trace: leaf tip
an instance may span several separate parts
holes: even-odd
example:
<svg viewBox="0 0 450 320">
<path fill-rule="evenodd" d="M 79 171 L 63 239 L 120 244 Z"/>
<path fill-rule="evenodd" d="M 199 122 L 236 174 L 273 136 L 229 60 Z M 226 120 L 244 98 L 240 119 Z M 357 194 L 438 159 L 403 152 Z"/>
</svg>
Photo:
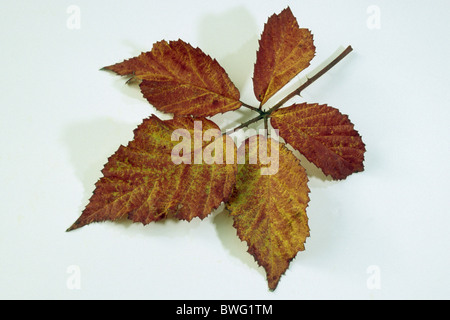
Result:
<svg viewBox="0 0 450 320">
<path fill-rule="evenodd" d="M 117 73 L 114 69 L 114 65 L 108 65 L 110 66 L 105 66 L 99 69 L 99 71 L 104 71 Z"/>
<path fill-rule="evenodd" d="M 68 229 L 67 227 L 66 232 L 69 232 L 75 229 L 79 228 L 76 224 L 75 222 L 74 224 L 72 224 Z"/>
<path fill-rule="evenodd" d="M 66 232 L 69 232 L 82 227 L 87 224 L 81 220 L 81 217 L 77 219 L 70 227 L 66 229 Z"/>
</svg>

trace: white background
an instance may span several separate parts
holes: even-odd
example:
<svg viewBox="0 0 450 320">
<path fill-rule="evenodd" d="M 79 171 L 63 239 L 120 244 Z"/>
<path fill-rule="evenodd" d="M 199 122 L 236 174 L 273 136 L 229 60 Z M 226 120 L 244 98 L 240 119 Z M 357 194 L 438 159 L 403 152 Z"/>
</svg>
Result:
<svg viewBox="0 0 450 320">
<path fill-rule="evenodd" d="M 297 1 L 74 1 L 2 1 L 0 17 L 0 198 L 0 298 L 49 299 L 444 299 L 450 298 L 450 214 L 449 210 L 450 104 L 448 1 L 363 1 L 359 0 Z M 309 167 L 311 192 L 308 210 L 311 232 L 304 251 L 296 256 L 274 292 L 268 290 L 264 272 L 247 252 L 246 244 L 239 241 L 227 214 L 218 210 L 203 221 L 181 222 L 170 220 L 145 226 L 123 222 L 109 222 L 93 224 L 69 233 L 65 231 L 78 217 L 87 203 L 108 157 L 133 137 L 132 131 L 143 119 L 154 113 L 166 119 L 143 99 L 137 87 L 125 85 L 123 79 L 98 69 L 149 50 L 155 41 L 183 39 L 217 59 L 240 90 L 242 101 L 254 104 L 251 80 L 259 36 L 268 17 L 283 10 L 289 4 L 300 25 L 312 30 L 317 50 L 308 73 L 342 46 L 353 45 L 354 51 L 295 101 L 326 103 L 349 115 L 367 146 L 365 171 L 338 182 L 325 181 L 322 175 Z M 81 11 L 80 29 L 67 28 L 69 5 L 77 5 Z M 369 29 L 367 23 L 373 12 L 366 11 L 373 4 L 380 9 L 380 29 Z M 291 89 L 300 83 L 303 73 L 290 84 Z M 374 275 L 380 279 L 376 288 L 370 285 Z M 80 283 L 72 282 L 75 275 Z"/>
</svg>

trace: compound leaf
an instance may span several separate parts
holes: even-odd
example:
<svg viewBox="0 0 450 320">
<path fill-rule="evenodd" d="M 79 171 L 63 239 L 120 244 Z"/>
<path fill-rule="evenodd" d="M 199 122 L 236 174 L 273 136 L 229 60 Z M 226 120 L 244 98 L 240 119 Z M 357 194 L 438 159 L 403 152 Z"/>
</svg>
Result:
<svg viewBox="0 0 450 320">
<path fill-rule="evenodd" d="M 305 170 L 293 153 L 273 139 L 267 139 L 263 136 L 253 136 L 241 145 L 238 151 L 238 156 L 245 152 L 246 158 L 245 164 L 238 165 L 238 174 L 234 191 L 227 203 L 227 207 L 234 221 L 233 225 L 237 230 L 238 237 L 248 243 L 248 251 L 266 271 L 269 288 L 274 291 L 282 275 L 287 269 L 291 260 L 295 257 L 298 252 L 304 250 L 304 244 L 309 234 L 308 219 L 305 211 L 309 201 L 309 189 L 307 183 L 308 179 Z M 260 149 L 272 150 L 270 167 L 275 166 L 275 170 L 263 172 L 268 167 L 267 160 L 262 161 Z M 258 157 L 257 161 L 251 161 Z"/>
<path fill-rule="evenodd" d="M 300 72 L 309 66 L 315 54 L 315 47 L 313 43 L 313 36 L 309 30 L 304 28 L 299 28 L 297 21 L 289 7 L 279 14 L 275 14 L 270 17 L 264 27 L 259 44 L 256 63 L 254 68 L 253 83 L 255 96 L 260 101 L 262 105 Z"/>
<path fill-rule="evenodd" d="M 123 217 L 145 224 L 165 218 L 170 214 L 179 219 L 191 221 L 194 217 L 204 218 L 223 201 L 228 199 L 233 189 L 237 169 L 235 164 L 227 164 L 225 157 L 234 157 L 236 149 L 233 140 L 227 136 L 223 138 L 218 127 L 212 121 L 202 118 L 181 117 L 163 121 L 152 115 L 134 130 L 134 138 L 126 147 L 122 146 L 109 159 L 102 171 L 103 177 L 97 182 L 95 191 L 84 211 L 78 219 L 67 231 L 72 230 L 93 222 L 119 219 Z M 217 135 L 208 135 L 215 138 L 214 142 L 202 141 L 207 132 L 217 132 Z M 214 154 L 214 162 L 206 164 L 208 154 Z M 184 149 L 177 148 L 183 142 Z M 178 141 L 181 136 L 183 141 Z"/>
<path fill-rule="evenodd" d="M 258 108 L 240 102 L 240 93 L 219 63 L 201 50 L 181 40 L 168 42 L 164 40 L 154 44 L 151 51 L 104 68 L 137 81 L 143 95 L 157 110 L 175 115 L 173 119 L 163 121 L 154 115 L 144 120 L 134 131 L 134 139 L 125 146 L 121 146 L 108 160 L 102 171 L 103 176 L 96 183 L 94 192 L 82 214 L 66 231 L 74 230 L 91 223 L 125 218 L 145 224 L 172 216 L 181 220 L 203 219 L 223 202 L 231 215 L 238 237 L 248 245 L 248 251 L 265 270 L 269 288 L 274 291 L 296 253 L 305 250 L 305 242 L 310 233 L 306 211 L 309 201 L 308 177 L 298 158 L 282 143 L 260 135 L 250 136 L 237 151 L 233 140 L 227 135 L 223 136 L 218 126 L 206 117 L 238 109 L 242 106 L 258 111 L 260 115 L 236 127 L 240 129 L 263 118 L 266 126 L 268 118 L 284 140 L 334 179 L 343 179 L 354 172 L 363 171 L 365 145 L 349 119 L 335 108 L 324 105 L 302 103 L 278 109 L 294 92 L 267 111 L 262 111 L 262 106 L 299 73 L 308 67 L 315 54 L 313 35 L 308 29 L 301 28 L 288 6 L 282 13 L 272 15 L 264 26 L 259 44 L 253 76 L 254 93 L 260 104 Z M 314 77 L 320 76 L 334 65 L 334 61 Z"/>
<path fill-rule="evenodd" d="M 322 170 L 326 174 L 337 180 L 344 179 L 350 174 L 364 170 L 363 162 L 364 160 L 365 146 L 360 135 L 354 128 L 347 115 L 342 114 L 338 109 L 325 105 L 301 103 L 303 104 L 295 104 L 289 107 L 276 110 L 271 115 L 271 123 L 274 128 L 279 130 L 279 134 L 286 142 L 299 151 L 310 161 Z"/>
<path fill-rule="evenodd" d="M 155 43 L 151 51 L 143 53 L 138 56 L 104 68 L 103 69 L 111 70 L 120 75 L 129 75 L 140 81 L 140 87 L 144 96 L 154 107 L 163 112 L 172 113 L 177 116 L 185 116 L 190 115 L 198 117 L 204 117 L 237 109 L 241 106 L 239 91 L 231 81 L 225 71 L 216 60 L 207 55 L 201 50 L 181 40 L 167 42 L 162 41 Z"/>
</svg>

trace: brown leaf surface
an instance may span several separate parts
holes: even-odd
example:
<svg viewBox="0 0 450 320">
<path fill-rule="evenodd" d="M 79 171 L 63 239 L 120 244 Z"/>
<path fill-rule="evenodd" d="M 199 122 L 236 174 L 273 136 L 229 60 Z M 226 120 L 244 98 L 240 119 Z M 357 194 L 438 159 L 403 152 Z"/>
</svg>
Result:
<svg viewBox="0 0 450 320">
<path fill-rule="evenodd" d="M 216 60 L 207 55 L 198 48 L 194 48 L 189 44 L 181 40 L 168 42 L 161 41 L 154 44 L 152 50 L 138 56 L 104 68 L 115 72 L 120 75 L 130 75 L 141 81 L 140 88 L 145 98 L 158 110 L 180 116 L 192 115 L 199 117 L 203 117 L 238 109 L 241 105 L 239 91 L 231 81 L 225 71 Z"/>
<path fill-rule="evenodd" d="M 231 193 L 235 182 L 237 168 L 235 164 L 226 164 L 225 157 L 227 152 L 235 153 L 235 145 L 231 138 L 213 140 L 223 145 L 223 164 L 207 164 L 203 161 L 196 164 L 194 157 L 210 148 L 213 143 L 202 141 L 196 146 L 194 135 L 200 140 L 208 129 L 221 130 L 211 121 L 201 118 L 194 119 L 189 117 L 184 117 L 163 121 L 153 115 L 144 121 L 134 132 L 134 138 L 126 147 L 122 146 L 110 158 L 102 171 L 103 177 L 97 182 L 95 191 L 83 213 L 68 231 L 78 228 L 90 223 L 107 220 L 116 220 L 126 216 L 133 221 L 145 224 L 165 218 L 170 214 L 181 220 L 190 220 L 195 217 L 204 218 L 223 201 L 227 200 Z M 191 164 L 180 163 L 175 165 L 172 159 L 172 149 L 181 142 L 177 140 L 172 141 L 172 135 L 175 129 L 184 129 L 192 139 L 188 141 L 192 151 L 184 159 L 190 159 Z M 200 123 L 201 129 L 196 129 Z"/>
<path fill-rule="evenodd" d="M 261 170 L 266 167 L 259 158 L 254 165 L 248 160 L 258 152 L 255 141 L 248 143 L 253 138 L 249 138 L 238 150 L 238 155 L 245 150 L 246 158 L 245 164 L 238 165 L 238 172 L 236 186 L 227 206 L 234 221 L 233 225 L 236 229 L 240 239 L 247 242 L 249 253 L 253 255 L 256 261 L 266 270 L 269 289 L 275 289 L 282 275 L 287 269 L 291 260 L 295 257 L 298 252 L 304 250 L 304 244 L 309 234 L 308 219 L 306 213 L 306 208 L 309 201 L 307 179 L 306 173 L 299 161 L 287 148 L 280 144 L 278 161 L 279 169 L 276 174 L 268 175 L 262 175 Z M 269 151 L 272 145 L 278 143 L 272 139 L 267 139 L 263 136 L 257 136 L 259 142 L 266 144 Z"/>
<path fill-rule="evenodd" d="M 271 123 L 274 128 L 279 130 L 279 134 L 284 140 L 301 153 L 325 173 L 335 179 L 344 179 L 350 174 L 364 170 L 363 162 L 364 160 L 365 146 L 360 135 L 354 128 L 347 115 L 343 115 L 335 108 L 326 105 L 310 104 L 304 103 L 302 104 L 295 104 L 289 107 L 279 109 L 273 112 L 271 116 Z"/>
<path fill-rule="evenodd" d="M 315 54 L 315 47 L 313 43 L 313 36 L 308 29 L 300 28 L 296 20 L 289 7 L 279 14 L 275 14 L 271 16 L 265 26 L 259 42 L 260 47 L 257 54 L 257 58 L 254 70 L 253 82 L 255 97 L 263 104 L 300 72 L 309 66 Z"/>
</svg>

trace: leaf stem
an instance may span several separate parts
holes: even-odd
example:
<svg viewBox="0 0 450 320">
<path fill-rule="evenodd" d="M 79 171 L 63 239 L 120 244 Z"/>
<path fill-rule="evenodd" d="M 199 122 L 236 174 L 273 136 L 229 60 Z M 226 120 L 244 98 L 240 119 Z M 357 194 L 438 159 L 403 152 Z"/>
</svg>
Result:
<svg viewBox="0 0 450 320">
<path fill-rule="evenodd" d="M 251 124 L 256 122 L 266 117 L 268 115 L 262 114 L 259 115 L 249 120 L 235 128 L 230 131 L 225 132 L 221 135 L 223 135 L 227 134 L 232 133 L 241 129 L 247 127 Z"/>
<path fill-rule="evenodd" d="M 308 80 L 299 87 L 293 91 L 266 112 L 270 115 L 274 111 L 278 109 L 283 106 L 286 102 L 295 96 L 301 94 L 301 92 L 318 79 L 327 72 L 340 61 L 345 57 L 354 49 L 349 45 L 345 50 L 329 63 L 322 69 L 310 78 L 306 78 Z"/>
<path fill-rule="evenodd" d="M 266 133 L 266 137 L 270 136 L 269 135 L 268 126 L 268 117 L 266 116 L 262 119 L 264 119 L 264 128 Z"/>
<path fill-rule="evenodd" d="M 272 113 L 281 107 L 289 100 L 295 96 L 301 94 L 301 92 L 309 86 L 327 72 L 340 61 L 345 57 L 354 49 L 349 45 L 346 49 L 323 68 L 311 77 L 306 79 L 308 80 L 288 95 L 267 111 L 262 110 L 262 105 L 257 108 L 249 105 L 241 101 L 242 106 L 257 112 L 259 113 L 259 115 L 243 123 L 237 127 L 231 130 L 231 134 L 232 133 L 243 128 L 247 127 L 251 124 L 256 122 L 264 118 L 264 123 L 266 130 L 268 127 L 268 119 Z M 230 131 L 223 133 L 223 135 L 228 134 Z"/>
<path fill-rule="evenodd" d="M 260 110 L 260 109 L 247 104 L 241 101 L 240 101 L 242 106 L 257 112 L 261 115 L 262 114 L 264 114 L 264 111 Z"/>
</svg>

